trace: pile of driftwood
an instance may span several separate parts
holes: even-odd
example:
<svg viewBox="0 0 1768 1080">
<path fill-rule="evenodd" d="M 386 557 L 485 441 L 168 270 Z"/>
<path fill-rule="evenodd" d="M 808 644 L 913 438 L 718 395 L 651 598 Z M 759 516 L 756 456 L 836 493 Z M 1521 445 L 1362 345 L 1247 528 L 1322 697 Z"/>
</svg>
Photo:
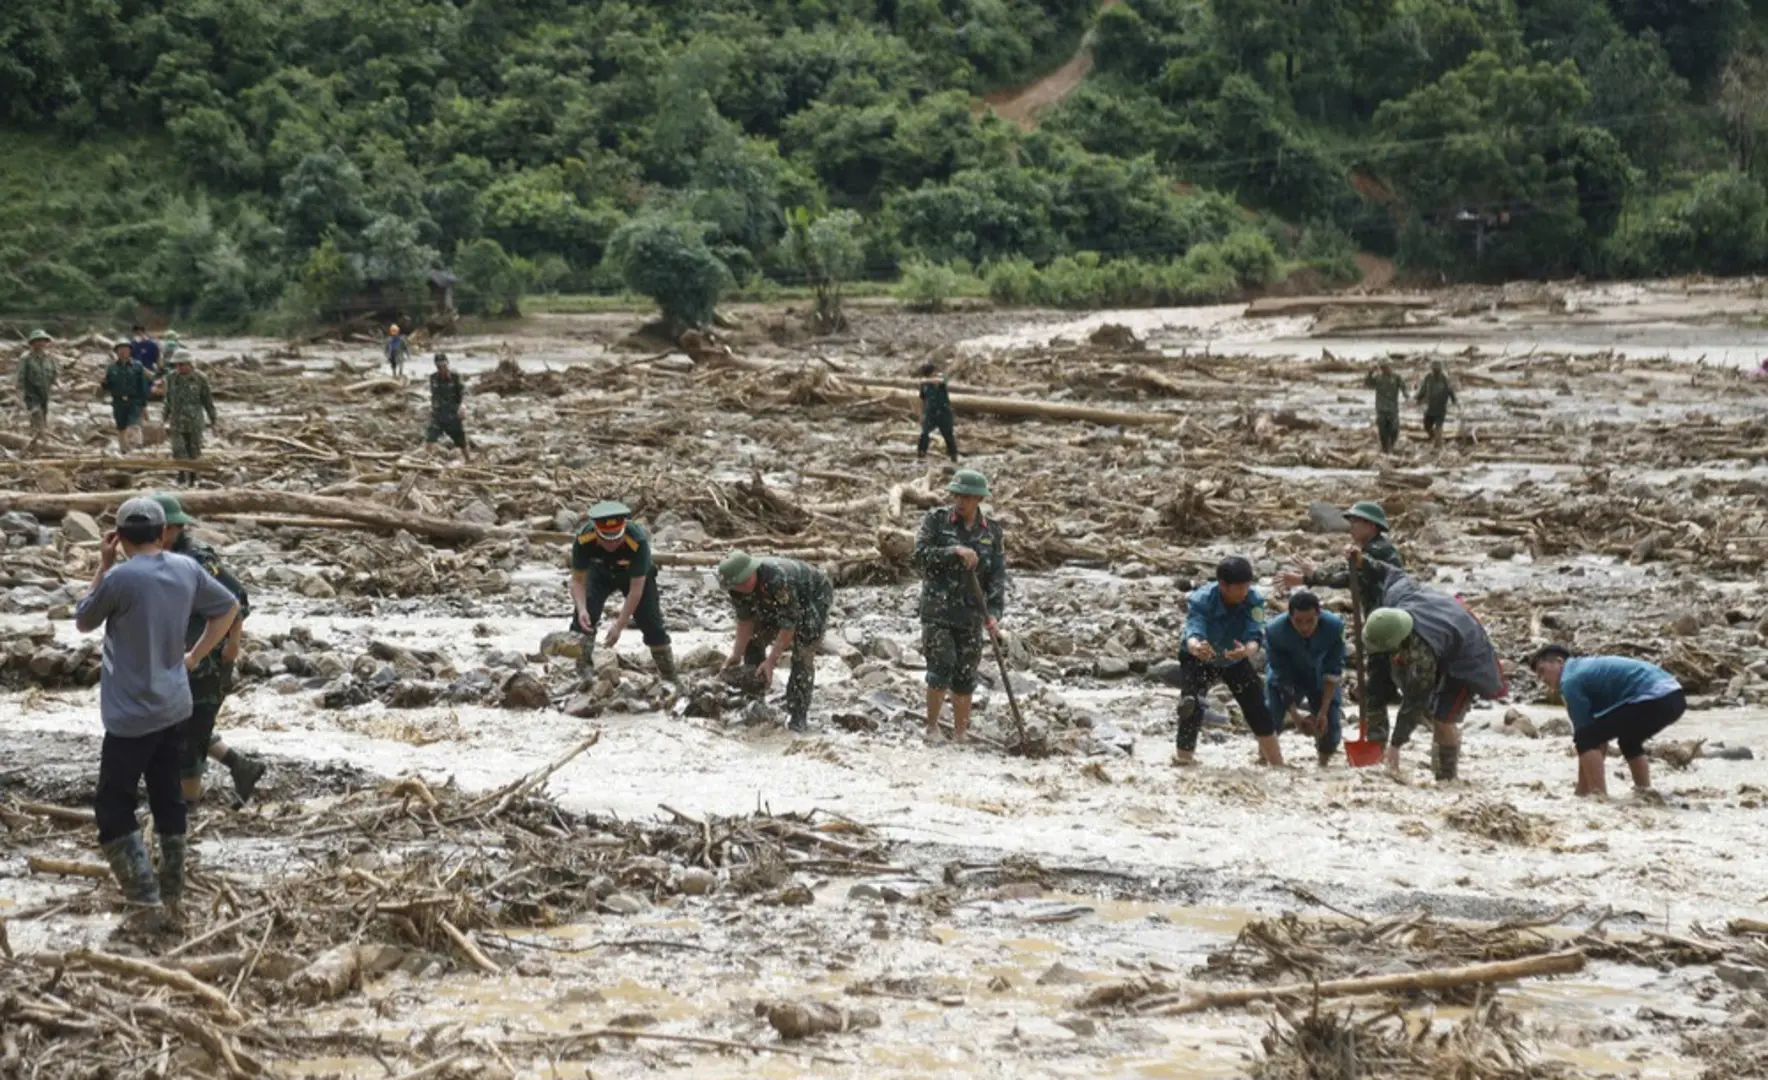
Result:
<svg viewBox="0 0 1768 1080">
<path fill-rule="evenodd" d="M 231 834 L 273 839 L 299 857 L 280 856 L 274 868 L 232 867 L 206 858 L 199 832 L 179 935 L 58 951 L 12 952 L 4 931 L 56 912 L 105 910 L 116 901 L 108 870 L 83 854 L 94 826 L 86 808 L 14 801 L 0 807 L 6 845 L 26 851 L 33 873 L 92 882 L 92 890 L 0 921 L 0 1076 L 255 1076 L 314 1053 L 372 1052 L 427 1061 L 425 1077 L 464 1065 L 514 1073 L 513 1059 L 561 1052 L 538 1037 L 513 1037 L 477 1044 L 404 1045 L 309 1026 L 303 1008 L 336 999 L 397 968 L 416 973 L 438 967 L 496 975 L 522 969 L 530 946 L 501 932 L 547 927 L 592 914 L 631 914 L 669 896 L 714 894 L 784 904 L 810 902 L 796 873 L 883 868 L 884 846 L 860 825 L 838 818 L 770 814 L 700 819 L 669 810 L 670 822 L 645 824 L 567 812 L 542 795 L 545 780 L 598 742 L 593 734 L 537 772 L 476 798 L 411 777 L 315 804 L 269 804 L 259 813 L 226 819 Z M 721 1046 L 721 1040 L 634 1033 L 621 1035 Z M 595 1032 L 567 1039 L 582 1048 Z M 137 944 L 150 945 L 149 955 L 131 955 Z"/>
<path fill-rule="evenodd" d="M 1444 1024 L 1429 1016 L 1420 1024 L 1396 1009 L 1358 1017 L 1351 1012 L 1314 1007 L 1308 1011 L 1278 1005 L 1278 1015 L 1262 1042 L 1264 1056 L 1250 1067 L 1251 1080 L 1503 1080 L 1548 1080 L 1575 1075 L 1571 1065 L 1543 1061 L 1525 1032 L 1521 1021 L 1491 997 L 1483 998 L 1463 1019 Z"/>
</svg>

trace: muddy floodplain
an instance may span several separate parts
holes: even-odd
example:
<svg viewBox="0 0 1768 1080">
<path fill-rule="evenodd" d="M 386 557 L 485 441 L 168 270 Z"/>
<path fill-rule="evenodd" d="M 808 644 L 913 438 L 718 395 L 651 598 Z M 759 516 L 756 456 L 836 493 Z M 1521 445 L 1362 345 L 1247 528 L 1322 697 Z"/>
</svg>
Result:
<svg viewBox="0 0 1768 1080">
<path fill-rule="evenodd" d="M 197 341 L 224 416 L 198 479 L 203 534 L 252 590 L 240 684 L 221 717 L 227 741 L 272 765 L 258 797 L 235 807 L 221 767 L 192 819 L 194 865 L 181 935 L 136 934 L 98 862 L 88 810 L 99 740 L 95 640 L 74 633 L 66 609 L 92 575 L 104 492 L 170 483 L 160 445 L 117 459 L 88 390 L 103 368 L 102 342 L 68 349 L 75 386 L 37 447 L 0 440 L 0 1076 L 1261 1077 L 1753 1077 L 1768 1074 L 1768 863 L 1760 844 L 1768 746 L 1768 380 L 1755 379 L 1753 287 L 1676 286 L 1465 291 L 1417 298 L 1068 316 L 980 311 L 934 316 L 861 308 L 847 336 L 807 340 L 786 311 L 740 310 L 725 353 L 647 347 L 630 316 L 531 318 L 447 341 L 467 384 L 474 461 L 423 452 L 424 385 L 385 379 L 373 342 Z M 1652 659 L 1683 680 L 1692 708 L 1653 748 L 1657 799 L 1631 796 L 1617 758 L 1608 802 L 1575 799 L 1570 725 L 1526 670 L 1467 719 L 1460 783 L 1436 784 L 1419 740 L 1400 775 L 1315 764 L 1311 739 L 1285 735 L 1286 770 L 1255 768 L 1255 744 L 1220 690 L 1192 771 L 1170 765 L 1183 597 L 1225 553 L 1250 557 L 1262 580 L 1345 544 L 1333 507 L 1379 499 L 1417 576 L 1468 600 L 1512 664 L 1542 640 Z M 971 746 L 926 745 L 910 536 L 950 470 L 915 462 L 914 370 L 938 361 L 958 393 L 1061 405 L 1060 415 L 1015 416 L 958 398 L 964 462 L 988 473 L 1012 571 L 1004 662 L 1040 754 L 1023 755 L 994 658 L 987 658 Z M 734 624 L 708 568 L 729 548 L 797 554 L 826 568 L 839 586 L 807 737 L 782 730 L 783 670 L 759 702 L 714 681 Z M 589 501 L 623 497 L 652 529 L 682 692 L 661 685 L 634 627 L 577 686 L 564 546 Z M 1445 446 L 1431 449 L 1410 405 L 1398 454 L 1378 455 L 1365 373 L 1386 356 L 1414 388 L 1429 358 L 1445 358 L 1459 394 Z"/>
</svg>

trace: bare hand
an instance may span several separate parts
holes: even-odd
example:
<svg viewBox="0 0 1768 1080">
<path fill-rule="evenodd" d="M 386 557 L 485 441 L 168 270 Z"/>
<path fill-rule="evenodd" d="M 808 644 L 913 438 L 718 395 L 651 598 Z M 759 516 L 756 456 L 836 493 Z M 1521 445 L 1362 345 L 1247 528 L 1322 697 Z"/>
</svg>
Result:
<svg viewBox="0 0 1768 1080">
<path fill-rule="evenodd" d="M 774 660 L 770 657 L 757 668 L 757 681 L 763 689 L 771 689 L 774 670 Z"/>
<path fill-rule="evenodd" d="M 604 637 L 603 644 L 605 648 L 613 648 L 618 644 L 626 623 L 622 620 L 617 620 Z"/>
<path fill-rule="evenodd" d="M 1282 571 L 1277 576 L 1278 584 L 1289 589 L 1299 588 L 1306 584 L 1306 574 L 1299 571 Z"/>
<path fill-rule="evenodd" d="M 1187 642 L 1186 646 L 1191 655 L 1200 660 L 1207 661 L 1214 659 L 1216 654 L 1212 646 L 1206 641 L 1200 638 L 1194 638 Z"/>
<path fill-rule="evenodd" d="M 1313 561 L 1304 557 L 1298 557 L 1295 561 L 1296 568 L 1304 578 L 1303 584 L 1305 584 L 1305 577 L 1314 573 L 1317 567 Z"/>
<path fill-rule="evenodd" d="M 1400 771 L 1401 761 L 1401 748 L 1390 744 L 1384 752 L 1383 759 L 1388 770 L 1392 773 L 1397 775 Z"/>
<path fill-rule="evenodd" d="M 586 608 L 579 608 L 577 612 L 577 622 L 579 626 L 585 634 L 593 634 L 594 627 L 589 614 Z"/>
<path fill-rule="evenodd" d="M 1303 707 L 1296 705 L 1291 705 L 1289 709 L 1289 716 L 1290 722 L 1300 727 L 1305 727 L 1309 722 L 1309 715 Z"/>
<path fill-rule="evenodd" d="M 955 549 L 955 553 L 966 569 L 975 569 L 979 563 L 979 558 L 977 553 L 969 547 L 960 546 Z"/>
<path fill-rule="evenodd" d="M 184 657 L 184 667 L 187 672 L 193 671 L 196 666 L 200 663 L 200 659 L 196 657 L 194 653 L 186 653 Z"/>
<path fill-rule="evenodd" d="M 1251 656 L 1257 646 L 1236 641 L 1233 648 L 1225 654 L 1225 658 L 1231 661 L 1239 661 Z"/>
<path fill-rule="evenodd" d="M 994 617 L 990 616 L 985 620 L 985 630 L 990 637 L 998 639 L 999 635 L 999 629 L 998 622 Z"/>
<path fill-rule="evenodd" d="M 107 569 L 114 565 L 120 550 L 120 534 L 114 530 L 105 534 L 101 541 L 101 569 Z"/>
<path fill-rule="evenodd" d="M 1362 549 L 1354 544 L 1347 544 L 1343 550 L 1343 557 L 1354 566 L 1359 561 L 1362 554 Z"/>
</svg>

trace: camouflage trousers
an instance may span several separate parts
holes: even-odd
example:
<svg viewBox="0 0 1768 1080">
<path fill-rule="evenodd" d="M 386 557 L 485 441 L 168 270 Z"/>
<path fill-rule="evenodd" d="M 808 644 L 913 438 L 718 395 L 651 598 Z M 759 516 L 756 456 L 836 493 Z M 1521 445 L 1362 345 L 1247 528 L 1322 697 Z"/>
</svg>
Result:
<svg viewBox="0 0 1768 1080">
<path fill-rule="evenodd" d="M 981 626 L 959 627 L 922 623 L 922 649 L 926 662 L 926 684 L 930 689 L 945 690 L 957 695 L 971 695 L 976 688 L 983 651 L 983 635 Z"/>
<path fill-rule="evenodd" d="M 800 725 L 807 722 L 815 679 L 815 663 L 823 633 L 822 627 L 818 627 L 813 634 L 802 630 L 795 633 L 791 650 L 791 664 L 785 696 L 785 706 L 789 721 Z M 742 659 L 746 668 L 758 667 L 765 659 L 773 641 L 779 634 L 778 628 L 757 624 Z"/>
<path fill-rule="evenodd" d="M 198 423 L 174 425 L 169 431 L 169 435 L 172 457 L 177 460 L 195 460 L 201 457 L 203 442 L 203 427 Z"/>
</svg>

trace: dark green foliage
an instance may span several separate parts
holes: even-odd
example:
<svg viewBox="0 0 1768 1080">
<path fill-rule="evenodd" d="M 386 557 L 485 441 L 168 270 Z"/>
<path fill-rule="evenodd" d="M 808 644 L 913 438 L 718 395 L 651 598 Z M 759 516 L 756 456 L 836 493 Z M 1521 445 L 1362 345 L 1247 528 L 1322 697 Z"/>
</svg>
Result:
<svg viewBox="0 0 1768 1080">
<path fill-rule="evenodd" d="M 1675 239 L 1720 205 L 1751 212 L 1738 187 L 1768 169 L 1768 69 L 1743 0 L 1123 0 L 1105 9 L 1092 0 L 360 0 L 65 0 L 0 6 L 0 308 L 105 312 L 139 302 L 184 320 L 240 325 L 272 312 L 284 323 L 352 311 L 351 290 L 418 289 L 429 270 L 469 267 L 460 296 L 473 311 L 513 311 L 521 288 L 619 288 L 638 235 L 663 245 L 656 221 L 693 222 L 664 246 L 700 282 L 800 280 L 808 271 L 788 235 L 786 209 L 858 212 L 864 274 L 915 264 L 933 294 L 954 261 L 991 265 L 1005 291 L 1032 273 L 1048 297 L 1210 297 L 1240 292 L 1264 272 L 1262 251 L 1230 239 L 1254 211 L 1308 226 L 1276 233 L 1277 247 L 1333 282 L 1354 276 L 1353 249 L 1393 250 L 1412 268 L 1475 277 L 1755 266 L 1750 238 L 1691 247 Z M 1020 84 L 1066 60 L 1092 26 L 1093 75 L 1029 133 L 981 108 L 976 95 Z M 670 304 L 685 319 L 705 306 Z M 1708 177 L 1729 164 L 1744 177 Z"/>
<path fill-rule="evenodd" d="M 710 324 L 719 297 L 732 283 L 730 271 L 705 242 L 711 227 L 705 223 L 649 213 L 628 222 L 612 236 L 609 255 L 620 268 L 627 287 L 654 300 L 672 333 Z"/>
</svg>

